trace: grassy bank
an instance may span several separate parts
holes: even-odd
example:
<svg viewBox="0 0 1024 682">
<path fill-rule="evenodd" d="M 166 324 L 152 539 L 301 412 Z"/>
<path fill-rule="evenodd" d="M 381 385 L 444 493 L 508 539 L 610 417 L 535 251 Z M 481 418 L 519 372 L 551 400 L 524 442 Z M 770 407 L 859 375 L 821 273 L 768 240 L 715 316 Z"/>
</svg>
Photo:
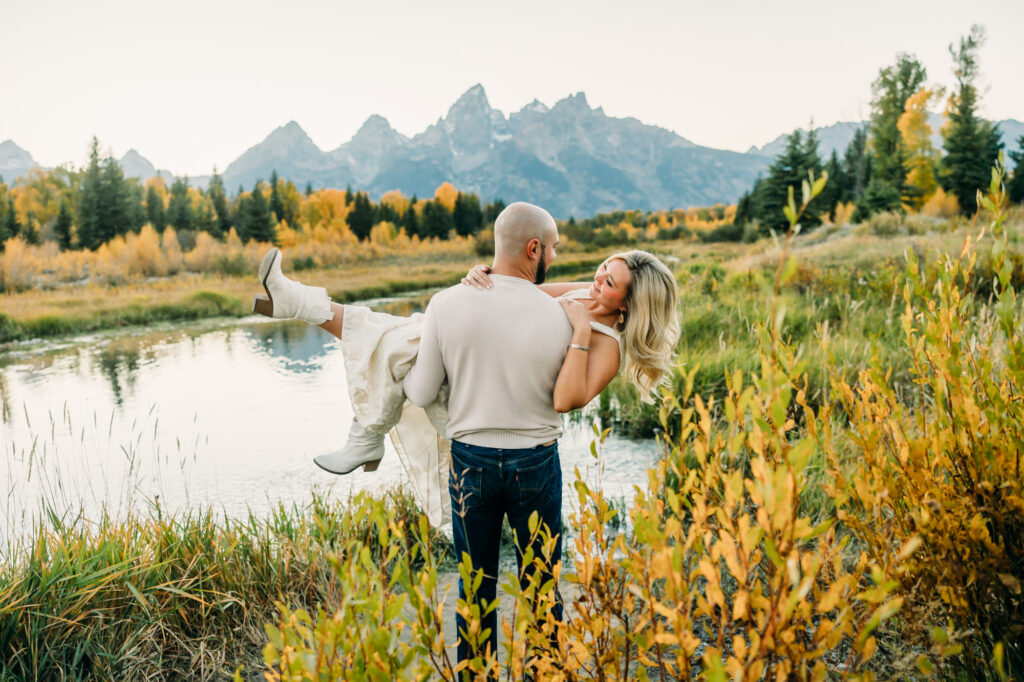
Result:
<svg viewBox="0 0 1024 682">
<path fill-rule="evenodd" d="M 0 343 L 51 337 L 160 322 L 188 321 L 221 316 L 239 317 L 251 314 L 252 295 L 261 292 L 254 273 L 241 276 L 186 274 L 115 286 L 93 283 L 42 290 L 38 289 L 0 294 Z M 439 262 L 436 257 L 384 259 L 355 267 L 303 271 L 294 276 L 306 283 L 326 287 L 333 299 L 344 303 L 454 285 L 480 257 L 460 255 Z M 551 268 L 551 277 L 590 277 L 606 253 L 565 254 Z"/>
<path fill-rule="evenodd" d="M 52 516 L 17 547 L 6 547 L 0 578 L 0 680 L 37 680 L 226 679 L 240 666 L 249 671 L 258 670 L 265 638 L 264 622 L 275 618 L 278 602 L 309 609 L 339 601 L 339 580 L 332 563 L 354 547 L 364 548 L 370 561 L 384 560 L 369 518 L 375 509 L 406 530 L 415 526 L 419 513 L 409 493 L 395 490 L 374 501 L 362 494 L 350 501 L 331 501 L 315 495 L 306 507 L 279 507 L 266 518 L 224 519 L 209 511 L 192 511 L 172 517 L 160 513 L 88 520 Z M 430 545 L 435 560 L 449 551 L 446 539 L 434 534 Z"/>
<path fill-rule="evenodd" d="M 782 314 L 779 330 L 784 340 L 795 348 L 806 367 L 807 395 L 811 405 L 821 405 L 829 398 L 831 374 L 837 373 L 850 383 L 864 367 L 875 364 L 889 368 L 889 385 L 906 401 L 912 404 L 918 391 L 910 376 L 911 358 L 904 345 L 900 317 L 905 308 L 903 293 L 908 250 L 924 261 L 959 251 L 971 229 L 966 226 L 951 231 L 939 230 L 925 234 L 876 235 L 858 226 L 827 235 L 820 231 L 796 238 L 791 249 L 798 262 L 794 273 L 775 299 L 773 288 L 779 258 L 768 242 L 743 251 L 725 252 L 716 262 L 706 258 L 686 258 L 676 271 L 681 293 L 681 334 L 677 350 L 678 366 L 671 379 L 672 392 L 680 394 L 692 370 L 693 391 L 706 399 L 721 398 L 727 393 L 727 379 L 736 369 L 748 373 L 758 371 L 761 363 L 756 327 L 766 322 L 773 308 Z M 607 426 L 615 423 L 618 432 L 649 437 L 659 426 L 658 408 L 640 402 L 637 395 L 619 377 L 602 396 L 602 415 Z M 1024 286 L 1024 214 L 1014 213 L 1005 225 L 1009 238 L 1006 256 L 1013 286 Z M 987 305 L 995 273 L 990 257 L 981 253 L 971 285 L 976 313 Z M 822 341 L 828 341 L 829 351 L 823 350 Z"/>
</svg>

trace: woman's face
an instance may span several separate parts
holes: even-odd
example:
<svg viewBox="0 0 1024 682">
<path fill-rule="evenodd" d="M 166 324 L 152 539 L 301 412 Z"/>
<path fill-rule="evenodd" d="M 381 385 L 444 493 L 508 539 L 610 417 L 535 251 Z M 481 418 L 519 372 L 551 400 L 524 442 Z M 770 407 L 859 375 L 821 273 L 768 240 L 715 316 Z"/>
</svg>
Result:
<svg viewBox="0 0 1024 682">
<path fill-rule="evenodd" d="M 631 273 L 627 265 L 621 259 L 612 259 L 602 264 L 597 271 L 590 292 L 592 298 L 605 307 L 614 310 L 624 309 L 624 304 L 631 278 Z"/>
</svg>

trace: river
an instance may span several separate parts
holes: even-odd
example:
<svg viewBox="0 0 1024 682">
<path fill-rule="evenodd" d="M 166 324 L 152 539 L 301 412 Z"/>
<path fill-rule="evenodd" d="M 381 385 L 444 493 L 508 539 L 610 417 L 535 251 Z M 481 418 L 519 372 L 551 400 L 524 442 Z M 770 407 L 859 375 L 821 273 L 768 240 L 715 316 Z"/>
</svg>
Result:
<svg viewBox="0 0 1024 682">
<path fill-rule="evenodd" d="M 96 519 L 103 509 L 115 514 L 208 507 L 232 517 L 265 512 L 280 503 L 306 504 L 313 490 L 342 499 L 362 490 L 380 491 L 408 480 L 389 440 L 385 457 L 376 472 L 334 476 L 315 467 L 311 457 L 341 447 L 351 419 L 339 340 L 303 323 L 252 317 L 118 330 L 46 343 L 30 342 L 9 346 L 0 356 L 0 460 L 5 466 L 0 478 L 7 495 L 0 494 L 0 537 L 17 538 L 35 523 L 44 508 L 69 518 Z M 586 412 L 566 419 L 566 434 L 559 443 L 567 504 L 576 497 L 570 488 L 578 467 L 584 479 L 614 497 L 629 496 L 633 485 L 646 485 L 646 469 L 656 463 L 660 450 L 653 440 L 630 440 L 609 435 L 597 461 L 591 454 L 594 414 Z M 424 296 L 366 302 L 373 308 L 405 315 L 423 305 Z"/>
</svg>

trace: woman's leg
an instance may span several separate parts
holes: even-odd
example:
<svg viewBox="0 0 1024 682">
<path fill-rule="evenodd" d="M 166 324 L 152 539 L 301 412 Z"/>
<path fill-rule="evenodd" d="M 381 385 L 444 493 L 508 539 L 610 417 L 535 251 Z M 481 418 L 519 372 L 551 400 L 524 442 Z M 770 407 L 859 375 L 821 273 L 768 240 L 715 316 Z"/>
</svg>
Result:
<svg viewBox="0 0 1024 682">
<path fill-rule="evenodd" d="M 344 305 L 331 301 L 330 307 L 333 314 L 333 318 L 319 325 L 321 328 L 335 336 L 340 340 L 342 337 L 344 311 Z"/>
</svg>

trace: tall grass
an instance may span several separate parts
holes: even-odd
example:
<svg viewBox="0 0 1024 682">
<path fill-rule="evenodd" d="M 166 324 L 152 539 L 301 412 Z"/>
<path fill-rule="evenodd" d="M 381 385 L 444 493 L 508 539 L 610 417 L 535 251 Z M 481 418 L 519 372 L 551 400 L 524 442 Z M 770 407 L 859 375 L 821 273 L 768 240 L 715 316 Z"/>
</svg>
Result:
<svg viewBox="0 0 1024 682">
<path fill-rule="evenodd" d="M 381 508 L 399 526 L 412 527 L 420 513 L 409 493 L 394 489 L 375 500 L 364 493 L 344 502 L 314 495 L 306 506 L 279 504 L 268 516 L 222 517 L 209 510 L 189 510 L 168 516 L 159 509 L 117 517 L 104 513 L 90 520 L 49 512 L 19 544 L 0 570 L 0 675 L 19 680 L 168 679 L 223 679 L 240 666 L 251 669 L 258 664 L 265 634 L 263 626 L 281 602 L 310 609 L 339 601 L 338 582 L 330 563 L 352 543 L 366 548 L 375 562 L 383 558 L 369 522 L 370 511 Z M 435 533 L 430 536 L 430 548 L 438 558 L 447 551 L 447 540 Z"/>
</svg>

